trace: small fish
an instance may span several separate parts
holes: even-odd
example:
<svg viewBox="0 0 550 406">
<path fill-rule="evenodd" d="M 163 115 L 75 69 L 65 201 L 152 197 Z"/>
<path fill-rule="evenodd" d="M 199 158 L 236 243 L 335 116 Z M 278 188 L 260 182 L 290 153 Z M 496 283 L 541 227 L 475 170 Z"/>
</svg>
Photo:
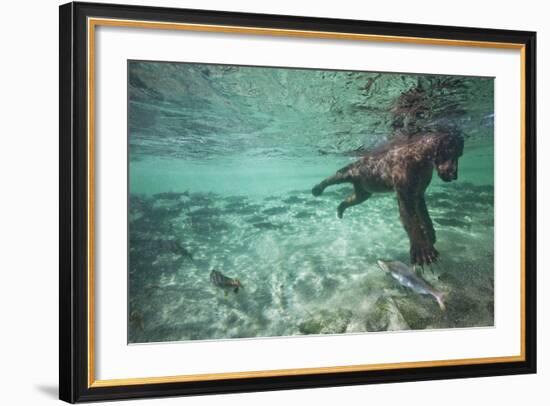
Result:
<svg viewBox="0 0 550 406">
<path fill-rule="evenodd" d="M 415 273 L 411 271 L 409 267 L 403 263 L 398 261 L 388 261 L 378 260 L 378 265 L 383 271 L 387 272 L 402 285 L 410 289 L 419 294 L 428 295 L 434 297 L 442 311 L 446 311 L 444 300 L 445 293 L 437 290 Z"/>
<path fill-rule="evenodd" d="M 238 279 L 234 279 L 226 276 L 217 270 L 213 269 L 210 274 L 210 280 L 212 284 L 223 289 L 233 289 L 234 293 L 238 293 L 239 288 L 243 288 L 242 284 Z M 227 290 L 226 293 L 227 295 Z"/>
</svg>

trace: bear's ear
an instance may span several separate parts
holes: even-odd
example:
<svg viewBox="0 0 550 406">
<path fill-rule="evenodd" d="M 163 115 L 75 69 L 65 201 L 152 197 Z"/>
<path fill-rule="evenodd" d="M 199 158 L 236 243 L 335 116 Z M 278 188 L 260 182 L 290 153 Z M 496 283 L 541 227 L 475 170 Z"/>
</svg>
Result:
<svg viewBox="0 0 550 406">
<path fill-rule="evenodd" d="M 454 136 L 448 133 L 445 133 L 435 138 L 434 142 L 435 142 L 434 154 L 433 160 L 436 161 L 436 160 L 443 161 L 449 158 L 450 156 L 455 154 L 456 145 L 456 141 L 454 140 Z"/>
<path fill-rule="evenodd" d="M 453 142 L 449 139 L 449 135 L 445 135 L 445 134 L 435 138 L 434 143 L 435 141 L 435 148 L 433 149 L 433 153 L 432 160 L 434 163 L 438 162 L 442 162 L 447 160 L 451 149 L 450 146 Z"/>
</svg>

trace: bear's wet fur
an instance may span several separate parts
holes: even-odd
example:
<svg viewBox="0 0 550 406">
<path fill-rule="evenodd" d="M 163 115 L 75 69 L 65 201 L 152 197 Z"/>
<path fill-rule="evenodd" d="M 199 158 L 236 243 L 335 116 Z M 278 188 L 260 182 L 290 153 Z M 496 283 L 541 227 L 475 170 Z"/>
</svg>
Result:
<svg viewBox="0 0 550 406">
<path fill-rule="evenodd" d="M 428 265 L 436 261 L 439 255 L 434 246 L 436 240 L 435 231 L 426 206 L 424 194 L 431 181 L 434 167 L 442 181 L 449 182 L 458 178 L 458 158 L 463 154 L 464 138 L 451 132 L 430 132 L 397 136 L 385 144 L 364 154 L 361 159 L 337 171 L 336 174 L 324 180 L 312 189 L 312 195 L 319 196 L 327 186 L 344 183 L 352 183 L 355 191 L 338 205 L 337 216 L 341 219 L 346 208 L 362 203 L 374 193 L 394 191 L 397 196 L 401 221 L 410 239 L 410 260 L 413 265 Z"/>
</svg>

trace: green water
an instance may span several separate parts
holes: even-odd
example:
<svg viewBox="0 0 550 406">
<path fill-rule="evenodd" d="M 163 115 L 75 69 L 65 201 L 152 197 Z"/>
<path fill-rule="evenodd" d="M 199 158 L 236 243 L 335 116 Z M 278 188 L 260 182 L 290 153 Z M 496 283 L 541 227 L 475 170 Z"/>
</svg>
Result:
<svg viewBox="0 0 550 406">
<path fill-rule="evenodd" d="M 410 75 L 140 62 L 130 62 L 129 77 L 129 184 L 129 343 L 187 340 L 370 332 L 375 331 L 493 326 L 493 80 L 485 78 L 460 78 L 449 88 L 439 86 L 441 78 Z M 311 194 L 312 186 L 359 157 L 351 151 L 371 148 L 391 138 L 394 100 L 421 81 L 429 90 L 432 105 L 429 119 L 461 133 L 466 140 L 457 182 L 444 183 L 435 175 L 425 197 L 436 232 L 440 261 L 422 274 L 429 283 L 446 293 L 447 310 L 443 313 L 432 298 L 405 289 L 377 267 L 377 258 L 409 261 L 409 241 L 399 219 L 396 197 L 392 193 L 375 195 L 363 204 L 347 209 L 343 219 L 336 218 L 336 205 L 350 193 L 351 185 L 334 186 L 315 199 Z M 236 293 L 214 286 L 208 277 L 212 268 L 241 281 L 243 288 Z"/>
</svg>

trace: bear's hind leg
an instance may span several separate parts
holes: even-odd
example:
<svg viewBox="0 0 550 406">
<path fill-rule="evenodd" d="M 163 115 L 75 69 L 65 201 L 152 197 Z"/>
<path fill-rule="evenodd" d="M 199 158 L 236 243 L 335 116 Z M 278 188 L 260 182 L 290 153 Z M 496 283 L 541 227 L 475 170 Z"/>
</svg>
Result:
<svg viewBox="0 0 550 406">
<path fill-rule="evenodd" d="M 313 187 L 312 192 L 313 196 L 320 196 L 323 192 L 326 187 L 334 185 L 343 183 L 352 182 L 352 179 L 349 173 L 349 169 L 351 165 L 341 169 L 336 172 L 336 174 L 323 180 L 323 181 Z"/>
<path fill-rule="evenodd" d="M 343 201 L 339 205 L 337 209 L 337 214 L 340 219 L 343 217 L 343 212 L 348 208 L 361 203 L 367 200 L 372 194 L 355 185 L 354 186 L 354 193 L 353 193 Z"/>
</svg>

